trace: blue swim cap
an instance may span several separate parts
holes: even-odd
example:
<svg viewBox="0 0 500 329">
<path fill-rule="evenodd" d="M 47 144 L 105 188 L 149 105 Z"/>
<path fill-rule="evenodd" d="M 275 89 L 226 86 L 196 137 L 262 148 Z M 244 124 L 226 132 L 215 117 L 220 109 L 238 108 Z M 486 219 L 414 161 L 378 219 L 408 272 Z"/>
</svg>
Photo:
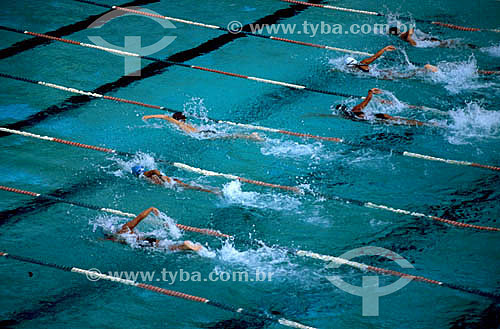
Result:
<svg viewBox="0 0 500 329">
<path fill-rule="evenodd" d="M 143 173 L 144 173 L 145 169 L 144 167 L 140 165 L 135 165 L 137 166 L 132 167 L 132 173 L 137 177 Z"/>
</svg>

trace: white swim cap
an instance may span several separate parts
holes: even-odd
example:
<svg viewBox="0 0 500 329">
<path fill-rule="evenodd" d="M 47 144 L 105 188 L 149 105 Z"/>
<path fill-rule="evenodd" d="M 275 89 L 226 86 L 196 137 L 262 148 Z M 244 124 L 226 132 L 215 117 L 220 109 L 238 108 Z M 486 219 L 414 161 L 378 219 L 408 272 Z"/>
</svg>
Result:
<svg viewBox="0 0 500 329">
<path fill-rule="evenodd" d="M 353 67 L 358 64 L 358 62 L 355 58 L 351 57 L 347 57 L 345 60 L 345 65 L 349 67 Z"/>
</svg>

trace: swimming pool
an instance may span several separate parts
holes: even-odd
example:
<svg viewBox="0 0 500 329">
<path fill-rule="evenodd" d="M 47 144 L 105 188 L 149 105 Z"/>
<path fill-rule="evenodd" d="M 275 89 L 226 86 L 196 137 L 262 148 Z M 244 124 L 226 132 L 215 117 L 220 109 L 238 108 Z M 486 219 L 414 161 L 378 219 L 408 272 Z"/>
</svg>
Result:
<svg viewBox="0 0 500 329">
<path fill-rule="evenodd" d="M 472 43 L 480 48 L 412 48 L 387 35 L 278 34 L 280 37 L 372 53 L 389 44 L 402 48 L 413 62 L 439 64 L 440 74 L 390 81 L 346 71 L 342 65 L 347 54 L 251 37 L 233 38 L 222 32 L 174 22 L 175 28 L 165 30 L 156 22 L 143 17 L 129 16 L 116 18 L 97 29 L 78 30 L 62 37 L 89 43 L 88 36 L 99 35 L 110 43 L 122 47 L 125 36 L 140 36 L 144 45 L 154 44 L 165 35 L 177 37 L 170 45 L 150 56 L 163 59 L 173 56 L 189 64 L 363 97 L 373 86 L 389 92 L 383 96 L 394 101 L 393 106 L 371 103 L 367 112 L 381 112 L 437 123 L 445 128 L 411 127 L 354 122 L 331 115 L 339 102 L 352 106 L 358 100 L 294 89 L 142 60 L 143 76 L 123 79 L 124 59 L 120 56 L 58 42 L 32 47 L 8 47 L 29 37 L 1 30 L 2 40 L 2 73 L 175 109 L 202 118 L 191 120 L 198 127 L 223 134 L 246 133 L 254 131 L 207 121 L 206 117 L 322 136 L 343 138 L 349 145 L 259 131 L 265 142 L 194 137 L 160 120 L 144 122 L 141 116 L 165 112 L 98 98 L 88 98 L 12 79 L 2 79 L 0 126 L 131 153 L 133 157 L 102 153 L 20 136 L 2 136 L 0 185 L 7 186 L 136 214 L 153 205 L 164 213 L 161 218 L 149 217 L 137 228 L 168 241 L 192 240 L 206 246 L 202 254 L 172 252 L 104 241 L 105 233 L 127 222 L 126 217 L 1 191 L 2 251 L 58 264 L 111 271 L 199 272 L 205 279 L 211 273 L 248 272 L 253 281 L 177 281 L 173 284 L 159 277 L 148 283 L 248 309 L 266 311 L 319 328 L 365 328 L 498 327 L 498 305 L 489 298 L 415 281 L 394 293 L 380 298 L 380 316 L 362 317 L 361 298 L 340 290 L 326 278 L 335 274 L 353 285 L 361 285 L 362 277 L 371 275 L 350 267 L 325 268 L 325 262 L 293 255 L 282 247 L 336 256 L 362 246 L 384 247 L 401 255 L 415 267 L 404 272 L 498 294 L 500 273 L 497 232 L 468 229 L 337 200 L 338 196 L 482 226 L 499 227 L 499 174 L 495 171 L 401 156 L 398 152 L 405 151 L 496 166 L 500 165 L 498 94 L 498 76 L 477 76 L 476 69 L 498 70 L 499 34 L 484 32 L 463 32 L 417 22 L 417 28 L 441 39 L 461 39 L 461 44 Z M 85 278 L 39 266 L 2 260 L 2 317 L 6 326 L 27 328 L 54 327 L 92 327 L 254 328 L 278 326 L 203 305 L 106 282 L 91 282 Z M 163 15 L 223 26 L 236 19 L 246 25 L 268 16 L 280 23 L 374 24 L 388 19 L 299 6 L 274 0 L 247 2 L 140 1 L 139 5 Z M 434 1 L 385 1 L 382 5 L 358 0 L 347 2 L 324 1 L 330 5 L 394 13 L 476 27 L 497 28 L 499 2 Z M 43 33 L 103 14 L 106 9 L 71 1 L 20 1 L 5 6 L 1 25 Z M 136 179 L 129 171 L 137 163 L 189 183 L 222 190 L 222 196 L 158 186 Z M 159 159 L 275 184 L 300 187 L 306 193 L 298 194 L 190 172 L 169 165 Z M 162 228 L 164 220 L 192 226 L 213 229 L 236 236 L 234 241 Z M 362 256 L 355 261 L 403 272 L 398 265 L 382 258 Z M 403 51 L 386 54 L 397 62 L 380 62 L 380 68 L 405 69 Z M 423 105 L 447 112 L 419 111 L 396 103 Z M 272 281 L 255 282 L 257 271 L 272 274 Z M 392 276 L 380 276 L 381 286 L 396 281 Z M 102 0 L 107 5 L 119 3 Z"/>
</svg>

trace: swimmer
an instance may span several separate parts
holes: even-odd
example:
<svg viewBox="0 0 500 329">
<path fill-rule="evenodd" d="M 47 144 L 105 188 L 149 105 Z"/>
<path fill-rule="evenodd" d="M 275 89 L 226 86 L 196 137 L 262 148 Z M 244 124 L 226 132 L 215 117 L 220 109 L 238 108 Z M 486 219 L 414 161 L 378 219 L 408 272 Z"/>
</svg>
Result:
<svg viewBox="0 0 500 329">
<path fill-rule="evenodd" d="M 370 67 L 368 66 L 380 57 L 387 51 L 393 51 L 397 49 L 391 45 L 381 49 L 377 53 L 370 57 L 366 58 L 359 62 L 355 58 L 351 57 L 347 57 L 345 60 L 345 65 L 349 68 L 357 71 L 361 71 L 366 73 L 370 72 Z M 424 68 L 419 68 L 415 70 L 406 74 L 399 74 L 395 72 L 388 70 L 376 70 L 380 73 L 382 73 L 382 78 L 388 78 L 386 79 L 397 78 L 409 78 L 413 76 L 418 72 L 422 71 L 437 72 L 438 68 L 435 66 L 429 64 L 425 64 Z"/>
<path fill-rule="evenodd" d="M 214 135 L 217 133 L 212 130 L 200 130 L 186 123 L 186 118 L 182 112 L 176 112 L 171 117 L 167 115 L 149 115 L 143 116 L 142 120 L 154 119 L 152 118 L 162 119 L 170 122 L 176 125 L 185 132 L 189 134 L 198 133 L 206 135 Z M 260 135 L 256 133 L 248 134 L 235 134 L 227 136 L 220 136 L 222 137 L 215 136 L 212 138 L 217 139 L 244 139 L 256 141 L 260 142 L 265 140 Z"/>
<path fill-rule="evenodd" d="M 343 117 L 350 119 L 354 121 L 363 121 L 367 120 L 364 112 L 363 111 L 372 99 L 374 94 L 382 94 L 382 90 L 376 88 L 372 88 L 368 93 L 367 97 L 360 103 L 353 107 L 350 111 L 345 105 L 341 104 L 337 105 L 336 109 L 341 112 Z M 427 123 L 416 120 L 408 119 L 403 118 L 391 116 L 387 114 L 381 113 L 374 114 L 377 121 L 394 124 L 402 124 L 414 126 L 425 126 L 429 125 L 434 126 L 431 124 Z"/>
<path fill-rule="evenodd" d="M 178 184 L 184 188 L 189 189 L 201 191 L 215 194 L 219 195 L 222 194 L 218 191 L 215 191 L 187 184 L 177 179 L 169 177 L 165 175 L 157 169 L 146 171 L 144 167 L 139 165 L 137 165 L 132 168 L 132 174 L 139 178 L 144 177 L 148 180 L 154 184 L 160 185 L 164 185 L 165 183 L 170 184 Z"/>
<path fill-rule="evenodd" d="M 389 28 L 389 34 L 391 35 L 398 36 L 399 38 L 413 46 L 417 46 L 417 41 L 427 41 L 439 43 L 438 47 L 448 47 L 452 46 L 456 44 L 455 40 L 443 41 L 433 37 L 428 37 L 418 38 L 416 42 L 414 38 L 415 36 L 415 32 L 414 28 L 410 28 L 407 32 L 401 33 L 399 29 L 393 26 Z M 471 44 L 467 44 L 467 46 L 473 49 L 477 49 L 477 46 Z"/>
<path fill-rule="evenodd" d="M 157 208 L 151 207 L 142 212 L 133 219 L 125 224 L 118 230 L 112 235 L 107 235 L 107 240 L 116 241 L 114 242 L 126 243 L 122 235 L 125 234 L 135 234 L 134 230 L 136 226 L 152 212 L 157 216 L 159 216 L 159 212 Z M 200 251 L 203 247 L 188 240 L 187 240 L 180 244 L 175 244 L 168 247 L 171 251 L 192 251 L 196 252 Z M 152 237 L 137 236 L 137 241 L 140 242 L 145 243 L 158 248 L 160 240 Z"/>
</svg>

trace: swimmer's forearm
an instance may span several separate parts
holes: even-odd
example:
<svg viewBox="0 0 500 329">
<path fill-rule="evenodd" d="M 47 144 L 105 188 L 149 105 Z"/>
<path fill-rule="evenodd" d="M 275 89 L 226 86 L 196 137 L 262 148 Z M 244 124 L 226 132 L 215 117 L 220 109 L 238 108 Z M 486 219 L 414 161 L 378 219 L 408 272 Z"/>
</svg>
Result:
<svg viewBox="0 0 500 329">
<path fill-rule="evenodd" d="M 144 176 L 149 178 L 153 175 L 155 175 L 162 176 L 161 172 L 159 170 L 155 169 L 154 170 L 150 170 L 143 173 Z"/>
<path fill-rule="evenodd" d="M 363 109 L 368 105 L 371 100 L 373 96 L 373 92 L 369 91 L 367 96 L 362 102 L 357 105 L 353 107 L 352 112 L 357 113 L 362 112 Z"/>
<path fill-rule="evenodd" d="M 382 49 L 377 52 L 377 53 L 372 56 L 365 59 L 360 62 L 361 64 L 365 64 L 368 65 L 372 63 L 381 56 L 385 52 L 385 48 Z"/>
<path fill-rule="evenodd" d="M 217 194 L 221 194 L 220 193 L 207 189 L 206 189 L 199 187 L 190 185 L 183 182 L 179 180 L 174 178 L 173 180 L 184 188 L 187 189 L 189 189 L 201 191 L 209 193 Z"/>
<path fill-rule="evenodd" d="M 142 117 L 143 120 L 146 120 L 154 118 L 162 119 L 170 121 L 170 117 L 166 115 L 158 114 L 160 115 L 147 115 Z"/>
</svg>

